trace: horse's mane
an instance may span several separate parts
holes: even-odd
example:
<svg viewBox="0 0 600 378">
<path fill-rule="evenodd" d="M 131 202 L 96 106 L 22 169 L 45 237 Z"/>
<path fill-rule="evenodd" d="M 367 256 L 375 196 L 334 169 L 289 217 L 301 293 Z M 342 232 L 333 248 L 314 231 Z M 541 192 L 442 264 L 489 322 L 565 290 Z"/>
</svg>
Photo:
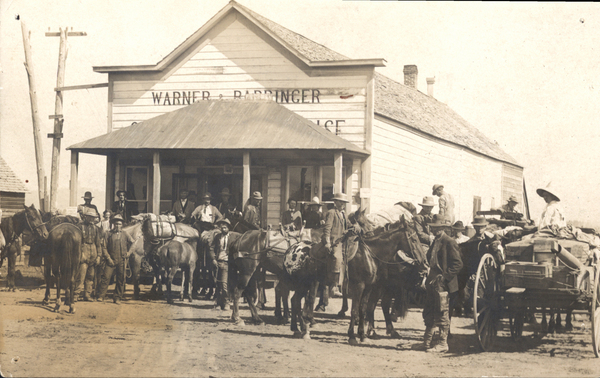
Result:
<svg viewBox="0 0 600 378">
<path fill-rule="evenodd" d="M 398 222 L 391 223 L 385 226 L 378 227 L 372 231 L 366 234 L 363 239 L 367 241 L 371 241 L 377 239 L 384 239 L 388 238 L 392 235 L 401 230 L 404 229 L 402 221 L 396 221 Z"/>
</svg>

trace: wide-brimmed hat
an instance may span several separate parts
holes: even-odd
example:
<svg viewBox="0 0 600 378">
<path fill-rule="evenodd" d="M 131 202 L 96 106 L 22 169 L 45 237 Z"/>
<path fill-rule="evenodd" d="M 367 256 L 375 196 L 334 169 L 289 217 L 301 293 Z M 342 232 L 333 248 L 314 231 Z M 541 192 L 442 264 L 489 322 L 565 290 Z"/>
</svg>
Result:
<svg viewBox="0 0 600 378">
<path fill-rule="evenodd" d="M 93 197 L 91 192 L 90 191 L 86 191 L 84 194 L 83 199 L 92 199 L 95 197 Z"/>
<path fill-rule="evenodd" d="M 120 193 L 122 193 L 126 195 L 127 194 L 125 190 L 117 190 L 116 192 L 116 196 L 119 196 Z"/>
<path fill-rule="evenodd" d="M 435 228 L 436 227 L 444 227 L 451 228 L 452 226 L 451 224 L 446 222 L 446 218 L 444 216 L 437 214 L 436 213 L 433 217 L 433 222 L 428 224 L 428 226 Z"/>
<path fill-rule="evenodd" d="M 259 191 L 255 191 L 254 193 L 253 191 L 252 197 L 253 199 L 262 200 L 263 198 L 260 192 Z"/>
<path fill-rule="evenodd" d="M 434 195 L 436 191 L 436 190 L 441 189 L 445 188 L 444 187 L 444 186 L 440 184 L 437 184 L 433 185 L 432 191 L 432 195 Z"/>
<path fill-rule="evenodd" d="M 472 226 L 485 226 L 489 224 L 489 223 L 484 216 L 477 216 L 473 219 L 472 224 Z"/>
<path fill-rule="evenodd" d="M 540 188 L 536 190 L 536 191 L 539 196 L 543 196 L 544 191 L 545 192 L 553 196 L 559 201 L 560 201 L 560 197 L 556 189 L 552 187 L 551 182 L 549 182 L 544 188 Z"/>
<path fill-rule="evenodd" d="M 508 200 L 508 202 L 510 202 L 519 203 L 516 196 L 515 195 L 511 195 Z"/>
<path fill-rule="evenodd" d="M 464 225 L 462 221 L 456 221 L 452 226 L 452 227 L 454 230 L 458 230 L 460 231 L 465 230 L 465 229 Z"/>
<path fill-rule="evenodd" d="M 417 204 L 422 207 L 428 206 L 432 207 L 435 206 L 435 199 L 434 201 L 433 197 L 427 196 L 425 198 L 424 196 L 422 203 Z"/>
<path fill-rule="evenodd" d="M 349 202 L 345 194 L 341 193 L 335 193 L 333 196 L 332 200 L 335 201 L 340 201 L 348 203 Z"/>
<path fill-rule="evenodd" d="M 231 196 L 230 190 L 227 188 L 223 188 L 221 192 L 221 196 Z"/>
<path fill-rule="evenodd" d="M 211 193 L 207 192 L 206 193 L 202 195 L 201 199 L 210 199 L 212 198 Z"/>
<path fill-rule="evenodd" d="M 110 223 L 116 223 L 114 222 L 120 221 L 124 223 L 124 219 L 121 214 L 116 214 L 110 219 Z"/>
<path fill-rule="evenodd" d="M 216 223 L 217 227 L 218 226 L 221 224 L 227 224 L 231 229 L 231 224 L 230 220 L 226 218 L 223 218 L 219 220 Z"/>
</svg>

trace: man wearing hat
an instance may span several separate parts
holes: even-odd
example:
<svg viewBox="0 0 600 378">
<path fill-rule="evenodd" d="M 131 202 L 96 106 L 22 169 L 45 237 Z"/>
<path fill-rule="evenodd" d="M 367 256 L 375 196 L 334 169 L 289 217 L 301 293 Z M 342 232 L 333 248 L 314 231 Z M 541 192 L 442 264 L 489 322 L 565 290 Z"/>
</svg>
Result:
<svg viewBox="0 0 600 378">
<path fill-rule="evenodd" d="M 433 220 L 432 210 L 435 205 L 433 197 L 426 196 L 418 205 L 422 207 L 421 211 L 414 217 L 416 231 L 420 241 L 427 249 L 433 241 L 434 237 L 431 233 L 428 226 Z"/>
<path fill-rule="evenodd" d="M 304 218 L 306 223 L 305 226 L 307 228 L 312 229 L 321 227 L 324 223 L 323 216 L 322 212 L 320 210 L 322 206 L 320 202 L 318 197 L 314 197 L 312 201 L 308 205 L 310 211 L 306 212 Z"/>
<path fill-rule="evenodd" d="M 75 296 L 78 297 L 81 292 L 83 285 L 83 300 L 88 301 L 92 300 L 91 294 L 94 283 L 96 266 L 100 264 L 100 258 L 102 251 L 102 230 L 94 224 L 96 221 L 96 211 L 90 207 L 86 207 L 82 213 L 83 221 L 81 228 L 83 238 L 81 248 L 81 253 L 80 264 L 75 287 Z"/>
<path fill-rule="evenodd" d="M 119 198 L 113 204 L 112 210 L 114 215 L 120 214 L 123 219 L 123 223 L 126 224 L 130 222 L 132 216 L 138 212 L 133 210 L 135 205 L 129 202 L 126 197 L 126 191 L 122 190 L 118 190 L 115 195 Z"/>
<path fill-rule="evenodd" d="M 124 220 L 121 214 L 115 214 L 111 220 L 113 224 L 113 228 L 107 239 L 106 248 L 102 251 L 106 261 L 106 265 L 102 277 L 100 287 L 98 291 L 98 301 L 104 301 L 108 287 L 113 274 L 116 269 L 115 288 L 113 296 L 113 300 L 115 304 L 120 304 L 125 292 L 125 273 L 127 252 L 129 247 L 136 241 L 128 234 L 122 231 Z"/>
<path fill-rule="evenodd" d="M 227 218 L 224 218 L 217 221 L 217 226 L 221 232 L 215 236 L 209 248 L 209 254 L 210 260 L 216 272 L 216 284 L 215 307 L 219 307 L 223 310 L 227 310 L 229 306 L 228 284 L 229 254 L 229 247 L 241 234 L 230 232 L 231 224 Z"/>
<path fill-rule="evenodd" d="M 325 223 L 322 238 L 322 242 L 325 248 L 333 254 L 335 262 L 334 266 L 328 267 L 328 272 L 330 276 L 328 281 L 332 284 L 332 295 L 336 297 L 342 296 L 340 289 L 343 285 L 346 267 L 344 263 L 343 254 L 343 243 L 339 242 L 336 245 L 336 240 L 343 236 L 348 229 L 350 225 L 347 215 L 345 213 L 345 207 L 348 202 L 344 193 L 335 193 L 332 199 L 334 203 L 334 208 L 327 211 L 325 215 Z"/>
<path fill-rule="evenodd" d="M 231 194 L 229 188 L 224 188 L 221 192 L 221 200 L 217 207 L 220 213 L 226 218 L 231 220 L 235 213 L 236 206 L 234 202 L 233 202 L 231 198 Z"/>
<path fill-rule="evenodd" d="M 88 214 L 89 213 L 86 209 L 91 209 L 95 212 L 96 216 L 95 220 L 94 218 L 94 223 L 100 221 L 100 215 L 96 206 L 96 205 L 92 204 L 91 202 L 93 198 L 92 194 L 90 191 L 86 191 L 83 197 L 85 203 L 78 205 L 77 211 L 80 216 L 81 219 L 84 220 L 84 214 Z"/>
<path fill-rule="evenodd" d="M 194 203 L 188 199 L 189 191 L 186 189 L 181 189 L 179 194 L 179 198 L 173 205 L 172 212 L 176 218 L 177 222 L 187 223 L 187 224 L 191 223 L 191 217 L 192 213 L 195 208 L 195 203 Z"/>
<path fill-rule="evenodd" d="M 245 209 L 243 215 L 243 219 L 247 222 L 253 225 L 259 229 L 261 228 L 261 214 L 260 207 L 262 199 L 262 194 L 258 191 L 254 191 L 250 200 L 250 202 Z"/>
<path fill-rule="evenodd" d="M 536 191 L 539 196 L 543 198 L 546 203 L 546 205 L 538 221 L 538 231 L 549 230 L 555 233 L 558 229 L 566 227 L 567 225 L 564 209 L 562 207 L 560 203 L 560 198 L 555 189 L 551 187 L 551 182 L 544 188 L 540 188 Z"/>
<path fill-rule="evenodd" d="M 462 268 L 463 264 L 461 259 L 458 245 L 455 240 L 445 233 L 451 231 L 451 227 L 442 216 L 436 215 L 433 223 L 429 225 L 435 236 L 434 241 L 427 253 L 430 269 L 426 281 L 427 294 L 423 310 L 423 317 L 426 327 L 424 338 L 423 348 L 428 352 L 444 353 L 448 351 L 447 339 L 450 329 L 450 319 L 449 312 L 458 293 L 458 282 L 457 275 Z M 439 327 L 440 333 L 440 340 L 437 345 L 431 346 L 435 327 Z"/>
<path fill-rule="evenodd" d="M 196 220 L 196 224 L 200 226 L 199 232 L 204 231 L 208 229 L 213 229 L 215 222 L 223 217 L 221 213 L 216 207 L 211 204 L 211 200 L 212 198 L 211 194 L 207 192 L 201 198 L 201 204 L 195 208 L 191 215 L 192 219 Z"/>
<path fill-rule="evenodd" d="M 444 186 L 439 184 L 435 184 L 432 189 L 432 194 L 439 197 L 438 203 L 439 207 L 439 213 L 443 218 L 444 222 L 449 224 L 453 224 L 455 220 L 454 213 L 454 201 L 453 196 L 448 193 L 444 192 Z"/>
<path fill-rule="evenodd" d="M 471 239 L 467 236 L 462 233 L 465 232 L 465 228 L 463 222 L 459 220 L 452 225 L 452 235 L 457 242 L 457 244 L 461 244 Z"/>
</svg>

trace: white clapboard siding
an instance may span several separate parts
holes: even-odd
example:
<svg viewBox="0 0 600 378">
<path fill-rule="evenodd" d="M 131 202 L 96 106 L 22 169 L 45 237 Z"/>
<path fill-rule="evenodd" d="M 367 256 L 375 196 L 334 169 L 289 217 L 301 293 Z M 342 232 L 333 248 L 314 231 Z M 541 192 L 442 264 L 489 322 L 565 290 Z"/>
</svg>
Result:
<svg viewBox="0 0 600 378">
<path fill-rule="evenodd" d="M 191 103 L 208 99 L 234 100 L 243 98 L 247 94 L 270 93 L 278 103 L 364 149 L 365 134 L 364 130 L 365 120 L 367 75 L 353 73 L 346 76 L 309 76 L 267 42 L 237 20 L 221 29 L 216 28 L 209 33 L 210 37 L 176 67 L 171 68 L 166 77 L 161 80 L 117 80 L 113 81 L 111 125 L 113 129 L 124 127 L 180 108 Z"/>
<path fill-rule="evenodd" d="M 393 125 L 376 118 L 373 129 L 373 141 L 371 182 L 372 188 L 371 206 L 373 211 L 388 208 L 398 201 L 409 201 L 416 205 L 421 202 L 423 197 L 432 195 L 432 187 L 435 183 L 444 185 L 446 191 L 454 196 L 456 218 L 470 224 L 473 210 L 473 196 L 482 197 L 482 209 L 487 209 L 494 202 L 497 207 L 501 197 L 502 163 L 460 147 L 424 135 L 420 135 L 398 124 Z M 434 212 L 439 211 L 436 205 Z"/>
<path fill-rule="evenodd" d="M 503 164 L 502 175 L 502 204 L 504 204 L 508 201 L 509 197 L 513 195 L 517 197 L 519 203 L 517 207 L 519 211 L 524 211 L 522 206 L 525 202 L 523 190 L 523 168 L 517 167 L 507 164 Z"/>
<path fill-rule="evenodd" d="M 267 182 L 267 224 L 275 225 L 279 224 L 282 211 L 281 206 L 281 197 L 282 179 L 282 175 L 280 170 L 274 168 L 270 168 L 268 173 Z"/>
</svg>

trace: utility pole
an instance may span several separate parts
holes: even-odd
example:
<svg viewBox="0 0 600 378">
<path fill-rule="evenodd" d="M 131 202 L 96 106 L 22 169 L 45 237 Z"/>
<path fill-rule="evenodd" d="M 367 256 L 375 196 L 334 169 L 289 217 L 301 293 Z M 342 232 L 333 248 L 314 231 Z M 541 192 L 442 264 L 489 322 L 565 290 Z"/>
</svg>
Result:
<svg viewBox="0 0 600 378">
<path fill-rule="evenodd" d="M 83 36 L 88 35 L 84 32 L 68 32 L 68 28 L 64 29 L 60 28 L 58 33 L 54 32 L 48 32 L 44 35 L 51 37 L 60 36 L 58 69 L 57 72 L 57 85 L 55 89 L 56 93 L 55 110 L 55 114 L 48 117 L 54 120 L 54 132 L 48 135 L 49 138 L 53 138 L 52 160 L 51 173 L 50 198 L 50 211 L 55 211 L 57 208 L 57 201 L 61 142 L 64 119 L 62 114 L 63 110 L 63 103 L 62 88 L 64 85 L 64 80 L 67 51 L 67 36 Z"/>
<path fill-rule="evenodd" d="M 21 25 L 25 55 L 25 63 L 24 63 L 28 78 L 29 84 L 29 89 L 32 117 L 34 141 L 37 169 L 39 204 L 41 210 L 48 211 L 48 205 L 45 201 L 46 185 L 46 179 L 44 167 L 44 163 L 42 143 L 40 132 L 40 125 L 41 123 L 38 111 L 37 100 L 37 90 L 32 61 L 30 41 L 30 33 L 22 20 Z"/>
</svg>

